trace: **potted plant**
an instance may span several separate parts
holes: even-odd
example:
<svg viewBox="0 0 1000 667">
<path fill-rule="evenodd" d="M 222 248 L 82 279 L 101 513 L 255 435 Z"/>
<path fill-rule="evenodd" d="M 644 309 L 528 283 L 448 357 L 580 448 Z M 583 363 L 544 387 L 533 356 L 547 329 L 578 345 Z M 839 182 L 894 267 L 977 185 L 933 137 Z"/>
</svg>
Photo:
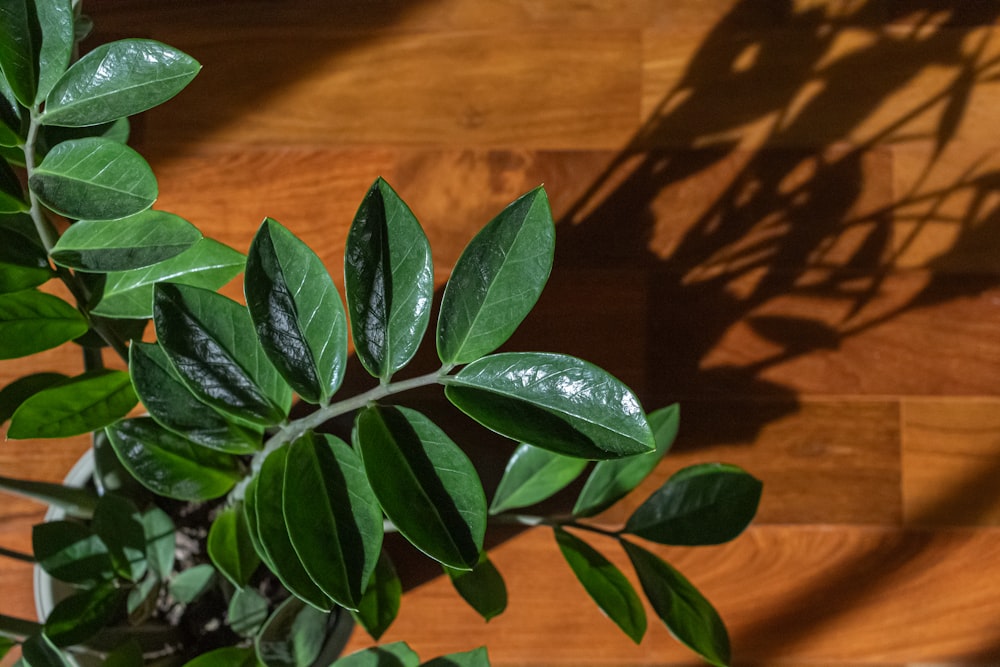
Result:
<svg viewBox="0 0 1000 667">
<path fill-rule="evenodd" d="M 386 530 L 396 531 L 441 568 L 461 596 L 487 620 L 506 607 L 504 582 L 483 547 L 488 523 L 546 526 L 579 581 L 602 610 L 636 643 L 646 633 L 646 609 L 630 580 L 584 538 L 589 533 L 612 537 L 626 551 L 649 605 L 677 638 L 713 665 L 729 664 L 725 626 L 714 609 L 680 573 L 639 543 L 713 545 L 736 537 L 755 514 L 761 483 L 735 466 L 708 463 L 678 471 L 616 530 L 590 520 L 635 488 L 658 464 L 676 435 L 679 413 L 674 405 L 647 415 L 631 390 L 603 369 L 564 354 L 497 351 L 532 309 L 550 273 L 556 232 L 544 189 L 531 190 L 497 214 L 466 247 L 445 286 L 433 330 L 440 368 L 417 376 L 405 372 L 431 324 L 434 285 L 431 249 L 415 216 L 387 182 L 378 177 L 362 199 L 345 244 L 345 305 L 324 264 L 292 231 L 271 218 L 263 221 L 245 255 L 209 239 L 181 217 L 155 209 L 157 182 L 147 162 L 126 144 L 129 117 L 171 99 L 199 72 L 196 60 L 155 40 L 123 39 L 75 56 L 89 23 L 71 0 L 8 3 L 0 20 L 0 359 L 26 357 L 62 344 L 80 347 L 82 367 L 70 375 L 39 369 L 0 390 L 0 413 L 9 438 L 61 438 L 91 432 L 93 445 L 83 487 L 0 477 L 0 488 L 48 503 L 59 511 L 33 530 L 33 554 L 2 553 L 32 560 L 47 577 L 65 584 L 39 622 L 0 615 L 0 654 L 19 644 L 25 662 L 36 667 L 86 661 L 114 665 L 417 665 L 420 661 L 405 644 L 390 644 L 336 659 L 328 653 L 350 618 L 377 640 L 397 614 L 402 586 L 382 541 Z M 402 403 L 407 391 L 439 386 L 457 411 L 515 443 L 502 479 L 489 503 L 475 465 L 441 425 Z M 521 513 L 587 474 L 569 512 L 542 516 Z M 374 386 L 351 396 L 341 395 L 350 341 Z M 484 648 L 424 664 L 488 665 Z M 222 296 L 217 290 L 243 272 L 244 303 Z M 343 417 L 352 420 L 344 438 L 323 429 Z M 310 409 L 291 412 L 294 396 Z"/>
</svg>

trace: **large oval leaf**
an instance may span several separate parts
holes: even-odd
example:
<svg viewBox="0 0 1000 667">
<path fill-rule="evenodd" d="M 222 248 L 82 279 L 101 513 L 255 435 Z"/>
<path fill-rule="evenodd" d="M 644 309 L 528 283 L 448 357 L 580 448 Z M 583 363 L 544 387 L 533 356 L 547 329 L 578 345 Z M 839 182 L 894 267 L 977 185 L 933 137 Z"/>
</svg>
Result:
<svg viewBox="0 0 1000 667">
<path fill-rule="evenodd" d="M 63 142 L 54 147 L 43 159 L 29 179 L 29 187 L 47 207 L 58 213 L 73 219 L 108 220 L 123 218 L 148 209 L 156 200 L 158 193 L 156 178 L 148 164 L 138 153 L 125 145 L 106 138 L 93 137 Z"/>
<path fill-rule="evenodd" d="M 449 576 L 454 587 L 460 595 L 484 620 L 488 621 L 502 613 L 507 607 L 507 593 L 506 586 L 501 574 L 489 558 L 487 554 L 482 552 L 480 559 L 471 571 L 453 569 L 445 567 L 446 572 Z"/>
<path fill-rule="evenodd" d="M 547 197 L 543 189 L 539 187 L 513 202 L 476 235 L 459 258 L 444 291 L 437 327 L 437 347 L 440 358 L 446 364 L 465 364 L 492 352 L 508 339 L 534 306 L 550 274 L 554 254 L 555 230 Z"/>
<path fill-rule="evenodd" d="M 654 554 L 623 539 L 622 544 L 632 563 L 647 598 L 655 611 L 675 638 L 698 654 L 709 663 L 718 667 L 727 667 L 730 662 L 730 643 L 724 623 L 712 606 L 690 582 L 674 568 Z"/>
<path fill-rule="evenodd" d="M 250 531 L 245 514 L 240 506 L 229 506 L 219 513 L 213 521 L 207 539 L 207 549 L 209 557 L 218 570 L 237 588 L 246 587 L 261 562 L 251 540 Z"/>
<path fill-rule="evenodd" d="M 716 463 L 694 465 L 677 472 L 642 504 L 627 521 L 624 531 L 658 543 L 689 546 L 719 544 L 733 539 L 743 531 L 755 515 L 762 489 L 761 481 L 736 466 Z"/>
<path fill-rule="evenodd" d="M 86 320 L 76 309 L 58 297 L 32 289 L 8 294 L 0 294 L 0 339 L 3 343 L 0 347 L 0 359 L 11 359 L 21 357 L 52 348 L 83 335 L 89 329 Z"/>
<path fill-rule="evenodd" d="M 41 372 L 22 377 L 5 386 L 0 392 L 0 424 L 8 420 L 26 399 L 38 392 L 66 380 L 67 376 L 59 373 Z"/>
<path fill-rule="evenodd" d="M 446 395 L 453 404 L 486 427 L 510 438 L 559 453 L 586 459 L 609 459 L 641 453 L 654 449 L 653 435 L 637 398 L 630 389 L 605 371 L 587 362 L 565 355 L 542 353 L 503 353 L 479 359 L 446 380 Z"/>
<path fill-rule="evenodd" d="M 327 402 L 342 382 L 347 359 L 347 322 L 342 302 L 333 281 L 321 261 L 312 250 L 276 221 L 267 219 L 260 227 L 251 245 L 247 260 L 244 287 L 249 311 L 265 353 L 292 387 L 304 400 L 314 403 Z"/>
<path fill-rule="evenodd" d="M 45 110 L 41 118 L 42 124 L 68 126 L 89 126 L 111 121 L 141 112 L 165 102 L 183 89 L 201 69 L 199 63 L 179 50 L 152 40 L 140 39 L 125 39 L 98 46 L 75 63 L 54 85 L 46 98 Z"/>
<path fill-rule="evenodd" d="M 411 360 L 417 349 L 428 324 L 433 291 L 433 265 L 429 243 L 422 229 L 410 210 L 386 182 L 380 178 L 373 184 L 357 212 L 346 241 L 345 258 L 345 286 L 356 353 L 367 371 L 378 378 L 387 379 Z"/>
<path fill-rule="evenodd" d="M 305 569 L 316 584 L 334 601 L 349 609 L 356 610 L 378 560 L 383 538 L 382 514 L 357 454 L 344 442 L 332 436 L 315 436 L 310 432 L 301 437 L 290 446 L 284 475 L 283 510 L 289 538 Z"/>
<path fill-rule="evenodd" d="M 66 437 L 98 430 L 124 417 L 138 403 L 128 372 L 105 370 L 88 372 L 37 392 L 23 402 L 11 418 L 8 436 L 13 439 Z"/>
<path fill-rule="evenodd" d="M 438 427 L 422 414 L 406 408 L 370 406 L 358 414 L 354 431 L 355 445 L 361 454 L 368 478 L 382 508 L 404 537 L 429 556 L 452 568 L 469 570 L 478 562 L 486 527 L 486 499 L 476 470 L 464 452 Z"/>
<path fill-rule="evenodd" d="M 208 500 L 227 494 L 240 478 L 239 463 L 235 458 L 197 445 L 165 429 L 150 418 L 143 417 L 121 421 L 106 428 L 106 432 L 114 450 L 123 464 L 138 481 L 155 493 L 180 500 Z"/>
<path fill-rule="evenodd" d="M 98 272 L 123 271 L 145 267 L 166 260 L 183 252 L 203 237 L 191 223 L 176 215 L 162 211 L 148 210 L 120 220 L 106 221 L 79 221 L 69 227 L 62 235 L 50 253 L 52 260 L 58 264 L 82 271 Z"/>
<path fill-rule="evenodd" d="M 645 611 L 639 596 L 623 573 L 605 557 L 585 542 L 557 526 L 554 530 L 556 539 L 563 556 L 584 588 L 601 610 L 614 622 L 637 644 L 641 642 L 646 630 L 647 622 Z"/>
<path fill-rule="evenodd" d="M 92 586 L 98 582 L 110 580 L 114 575 L 111 557 L 107 545 L 85 525 L 75 521 L 59 520 L 49 521 L 35 525 L 32 530 L 32 552 L 40 567 L 53 577 L 59 580 L 83 586 Z"/>
<path fill-rule="evenodd" d="M 183 381 L 201 400 L 235 419 L 266 426 L 280 422 L 288 415 L 292 397 L 290 389 L 267 358 L 255 337 L 245 335 L 253 326 L 247 310 L 235 302 L 217 293 L 199 288 L 169 283 L 159 283 L 154 290 L 154 323 L 158 339 Z"/>
<path fill-rule="evenodd" d="M 546 499 L 565 487 L 575 479 L 587 465 L 587 460 L 563 455 L 526 444 L 521 444 L 512 455 L 508 462 L 495 494 L 489 510 L 492 515 L 511 509 L 528 506 Z"/>
<path fill-rule="evenodd" d="M 5 225 L 0 215 L 0 293 L 9 293 L 31 288 L 43 283 L 53 276 L 45 250 L 32 238 L 22 233 L 15 224 Z"/>
<path fill-rule="evenodd" d="M 373 639 L 378 640 L 396 618 L 400 605 L 402 593 L 402 583 L 388 554 L 383 549 L 381 553 L 372 576 L 356 611 L 352 614 L 354 618 L 369 634 Z"/>
<path fill-rule="evenodd" d="M 648 421 L 653 432 L 655 444 L 655 451 L 614 460 L 601 461 L 594 467 L 578 497 L 573 510 L 575 516 L 592 516 L 606 509 L 635 489 L 655 468 L 669 450 L 678 432 L 680 411 L 677 403 L 649 414 Z"/>
<path fill-rule="evenodd" d="M 74 35 L 74 17 L 70 0 L 51 0 L 44 2 L 24 0 L 7 0 L 0 12 L 0 67 L 17 98 L 25 107 L 32 108 L 40 102 L 69 64 Z"/>
</svg>

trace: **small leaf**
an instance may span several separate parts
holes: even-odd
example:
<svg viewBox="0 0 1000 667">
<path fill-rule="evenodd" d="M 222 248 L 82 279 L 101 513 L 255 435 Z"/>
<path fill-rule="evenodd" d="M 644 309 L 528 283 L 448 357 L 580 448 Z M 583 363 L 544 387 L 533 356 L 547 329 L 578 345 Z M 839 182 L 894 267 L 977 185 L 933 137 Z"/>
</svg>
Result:
<svg viewBox="0 0 1000 667">
<path fill-rule="evenodd" d="M 216 569 L 210 564 L 204 563 L 179 572 L 170 582 L 169 587 L 170 594 L 179 602 L 187 604 L 194 601 L 214 583 L 216 576 Z"/>
<path fill-rule="evenodd" d="M 68 655 L 55 646 L 50 639 L 43 634 L 38 634 L 27 638 L 21 643 L 22 657 L 21 661 L 29 667 L 76 667 L 76 662 L 70 659 Z"/>
<path fill-rule="evenodd" d="M 374 376 L 386 380 L 410 361 L 415 353 L 428 325 L 433 291 L 433 264 L 429 243 L 417 220 L 406 205 L 385 181 L 379 178 L 371 187 L 358 210 L 348 235 L 345 252 L 345 285 L 356 354 L 368 372 Z"/>
<path fill-rule="evenodd" d="M 699 464 L 683 469 L 671 477 L 638 508 L 627 521 L 624 531 L 661 544 L 694 546 L 720 544 L 735 538 L 745 529 L 755 515 L 762 491 L 762 483 L 738 467 L 724 464 Z"/>
<path fill-rule="evenodd" d="M 456 570 L 451 568 L 444 568 L 456 590 L 467 603 L 481 616 L 487 621 L 499 615 L 507 608 L 507 590 L 502 576 L 484 551 L 478 562 L 471 571 Z"/>
<path fill-rule="evenodd" d="M 484 538 L 486 521 L 486 500 L 477 472 L 463 451 L 438 427 L 425 416 L 408 408 L 371 406 L 358 413 L 354 431 L 355 446 L 361 454 L 369 481 L 382 508 L 404 537 L 426 554 L 445 565 L 462 570 L 471 569 L 478 561 Z"/>
<path fill-rule="evenodd" d="M 679 408 L 677 403 L 649 414 L 648 421 L 653 432 L 655 444 L 655 451 L 619 459 L 599 462 L 592 471 L 578 497 L 573 510 L 575 516 L 592 516 L 601 512 L 611 506 L 638 486 L 655 468 L 669 450 L 676 436 L 679 425 Z"/>
<path fill-rule="evenodd" d="M 104 542 L 87 527 L 77 522 L 61 520 L 47 522 L 35 525 L 32 530 L 32 547 L 34 555 L 42 569 L 56 579 L 76 584 L 91 586 L 99 582 L 108 580 L 114 576 L 110 554 Z"/>
<path fill-rule="evenodd" d="M 336 392 L 342 381 L 347 360 L 347 323 L 343 305 L 332 279 L 315 253 L 276 221 L 267 218 L 255 236 L 248 255 L 245 278 L 245 290 L 247 305 L 265 353 L 291 386 L 304 400 L 314 403 L 326 402 Z"/>
<path fill-rule="evenodd" d="M 166 281 L 214 290 L 220 288 L 243 270 L 245 256 L 230 248 L 209 238 L 202 238 L 189 249 L 175 257 L 142 269 L 109 273 L 99 302 L 91 309 L 92 314 L 112 318 L 151 318 L 153 314 L 153 292 L 155 283 Z"/>
<path fill-rule="evenodd" d="M 646 614 L 641 601 L 631 584 L 621 571 L 599 552 L 582 540 L 557 526 L 554 529 L 556 540 L 565 559 L 584 588 L 601 610 L 622 629 L 625 634 L 637 644 L 641 642 L 646 630 L 647 624 Z"/>
<path fill-rule="evenodd" d="M 138 481 L 155 493 L 180 500 L 207 500 L 227 494 L 240 478 L 238 461 L 230 456 L 198 446 L 164 429 L 151 419 L 139 417 L 115 423 L 106 429 L 110 441 L 121 462 Z"/>
<path fill-rule="evenodd" d="M 487 648 L 485 647 L 480 647 L 470 651 L 450 654 L 436 658 L 424 663 L 422 667 L 490 667 Z"/>
<path fill-rule="evenodd" d="M 253 588 L 242 588 L 235 591 L 230 601 L 227 616 L 228 623 L 233 631 L 242 636 L 247 637 L 254 635 L 267 619 L 268 615 L 268 601 Z"/>
<path fill-rule="evenodd" d="M 292 395 L 290 389 L 267 358 L 255 337 L 247 337 L 245 333 L 253 328 L 247 309 L 220 294 L 199 288 L 162 282 L 154 289 L 154 322 L 158 339 L 185 384 L 202 401 L 237 420 L 263 426 L 275 424 L 285 420 L 291 405 Z"/>
<path fill-rule="evenodd" d="M 59 80 L 48 94 L 41 120 L 43 124 L 69 126 L 84 126 L 100 124 L 136 114 L 163 103 L 181 91 L 201 69 L 196 60 L 178 50 L 155 41 L 142 39 L 125 39 L 98 46 L 75 63 Z"/>
<path fill-rule="evenodd" d="M 122 219 L 106 221 L 86 220 L 76 222 L 65 231 L 51 251 L 51 257 L 55 263 L 81 271 L 97 272 L 124 271 L 146 267 L 176 256 L 193 246 L 203 235 L 189 222 L 174 214 L 155 210 L 147 210 Z"/>
<path fill-rule="evenodd" d="M 373 639 L 378 640 L 395 619 L 398 613 L 402 594 L 402 584 L 393 564 L 387 553 L 383 549 L 377 562 L 376 567 L 357 609 L 353 614 L 354 619 L 371 635 Z"/>
<path fill-rule="evenodd" d="M 120 615 L 125 592 L 109 582 L 96 588 L 80 591 L 58 602 L 45 620 L 45 635 L 57 646 L 64 647 L 82 643 L 89 639 L 106 626 L 111 625 L 116 616 Z"/>
<path fill-rule="evenodd" d="M 94 137 L 64 142 L 54 147 L 43 159 L 29 179 L 29 187 L 47 207 L 60 214 L 73 219 L 92 220 L 112 220 L 126 217 L 148 209 L 158 197 L 158 186 L 153 172 L 141 155 L 125 145 L 109 139 Z"/>
<path fill-rule="evenodd" d="M 261 662 L 267 667 L 310 667 L 319 656 L 328 635 L 328 625 L 331 615 L 320 611 L 304 603 L 296 597 L 290 597 L 277 608 L 267 620 L 254 640 L 256 652 Z"/>
<path fill-rule="evenodd" d="M 208 535 L 207 548 L 209 556 L 219 572 L 238 588 L 245 588 L 261 562 L 252 544 L 245 515 L 239 506 L 225 508 L 213 521 Z"/>
<path fill-rule="evenodd" d="M 510 438 L 565 455 L 591 459 L 620 458 L 654 449 L 653 436 L 637 397 L 628 387 L 598 367 L 570 356 L 544 353 L 502 353 L 483 358 L 467 366 L 446 380 L 446 397 L 461 410 L 486 427 Z"/>
<path fill-rule="evenodd" d="M 66 380 L 68 376 L 58 373 L 42 372 L 20 378 L 4 387 L 0 392 L 0 424 L 8 420 L 24 401 L 40 391 Z"/>
<path fill-rule="evenodd" d="M 122 371 L 104 370 L 88 372 L 41 390 L 24 401 L 12 416 L 7 436 L 13 439 L 66 437 L 98 430 L 124 417 L 138 403 L 128 374 Z"/>
<path fill-rule="evenodd" d="M 494 351 L 507 340 L 535 305 L 550 274 L 554 253 L 555 229 L 548 200 L 543 189 L 538 187 L 513 202 L 477 234 L 462 253 L 445 288 L 437 328 L 437 351 L 443 363 L 454 365 L 468 363 Z"/>
<path fill-rule="evenodd" d="M 0 294 L 0 340 L 4 341 L 0 351 L 0 359 L 14 359 L 56 347 L 87 332 L 88 328 L 86 320 L 75 308 L 56 296 L 32 290 L 27 290 L 8 294 Z"/>
<path fill-rule="evenodd" d="M 176 528 L 173 521 L 168 514 L 158 507 L 154 506 L 142 514 L 141 518 L 146 546 L 146 557 L 150 568 L 160 580 L 167 580 L 172 572 L 175 558 L 176 536 Z"/>
<path fill-rule="evenodd" d="M 182 667 L 257 667 L 258 663 L 255 651 L 251 648 L 245 648 L 233 646 L 228 646 L 207 652 L 185 663 Z"/>
<path fill-rule="evenodd" d="M 395 642 L 386 644 L 370 647 L 337 659 L 330 667 L 419 667 L 420 661 L 418 655 L 403 642 Z"/>
<path fill-rule="evenodd" d="M 526 444 L 521 444 L 511 456 L 499 484 L 490 507 L 490 514 L 497 514 L 507 510 L 531 505 L 550 497 L 570 483 L 583 471 L 587 464 L 586 460 L 562 455 Z"/>
<path fill-rule="evenodd" d="M 148 565 L 146 558 L 146 541 L 145 530 L 138 510 L 131 500 L 115 494 L 107 494 L 99 500 L 91 525 L 93 530 L 107 546 L 114 566 L 119 576 L 131 581 L 139 581 L 147 571 Z"/>
<path fill-rule="evenodd" d="M 356 610 L 378 560 L 383 538 L 382 515 L 357 454 L 344 442 L 332 436 L 315 436 L 308 432 L 290 445 L 284 474 L 283 511 L 289 538 L 306 571 L 327 596 L 348 609 Z"/>
<path fill-rule="evenodd" d="M 635 569 L 642 587 L 652 607 L 676 639 L 694 651 L 709 663 L 718 667 L 728 667 L 730 660 L 730 645 L 727 631 L 723 622 L 716 611 L 694 586 L 676 570 L 657 556 L 638 546 L 623 540 L 621 542 Z"/>
</svg>

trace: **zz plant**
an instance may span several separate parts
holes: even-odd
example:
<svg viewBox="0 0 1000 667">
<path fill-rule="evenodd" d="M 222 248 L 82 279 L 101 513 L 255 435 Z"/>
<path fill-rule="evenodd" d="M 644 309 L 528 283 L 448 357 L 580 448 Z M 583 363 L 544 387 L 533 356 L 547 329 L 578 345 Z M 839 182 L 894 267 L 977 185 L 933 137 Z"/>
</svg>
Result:
<svg viewBox="0 0 1000 667">
<path fill-rule="evenodd" d="M 571 570 L 603 612 L 637 643 L 646 633 L 646 608 L 627 576 L 584 537 L 609 538 L 624 548 L 649 605 L 677 638 L 713 665 L 729 664 L 725 626 L 711 605 L 680 573 L 635 540 L 672 545 L 718 544 L 736 537 L 753 518 L 761 483 L 733 465 L 696 465 L 676 473 L 615 530 L 591 520 L 633 490 L 658 464 L 678 432 L 676 405 L 646 415 L 632 390 L 600 368 L 564 354 L 498 351 L 535 304 L 551 270 L 556 229 L 541 187 L 518 198 L 489 222 L 465 249 L 445 286 L 433 332 L 441 368 L 428 374 L 401 376 L 431 326 L 434 280 L 431 250 L 419 222 L 389 184 L 378 178 L 363 198 L 347 237 L 344 265 L 345 304 L 323 262 L 287 228 L 269 218 L 260 225 L 246 255 L 204 237 L 191 223 L 155 208 L 157 181 L 145 159 L 127 145 L 128 117 L 169 100 L 197 74 L 200 65 L 184 53 L 154 41 L 126 38 L 75 56 L 89 23 L 70 0 L 10 0 L 0 12 L 0 356 L 13 360 L 69 343 L 80 348 L 83 368 L 73 375 L 39 369 L 0 390 L 0 421 L 9 421 L 8 438 L 63 438 L 91 432 L 95 464 L 92 484 L 83 489 L 2 477 L 0 487 L 62 508 L 66 516 L 34 527 L 32 555 L 4 549 L 2 555 L 29 560 L 71 589 L 39 623 L 0 614 L 0 655 L 19 645 L 23 663 L 38 667 L 71 665 L 71 655 L 100 656 L 106 666 L 151 664 L 307 666 L 316 662 L 336 616 L 349 614 L 376 640 L 391 625 L 400 605 L 401 582 L 382 544 L 385 530 L 395 530 L 441 567 L 461 597 L 487 620 L 506 608 L 505 582 L 482 547 L 489 522 L 547 526 Z M 437 385 L 459 412 L 517 443 L 491 503 L 472 462 L 441 426 L 397 401 L 408 390 Z M 341 658 L 334 665 L 421 664 L 407 646 L 397 642 Z M 555 494 L 587 472 L 571 512 L 557 516 L 529 516 L 521 511 Z M 341 396 L 350 342 L 361 365 L 378 382 L 358 395 Z M 181 630 L 213 604 L 220 607 L 218 622 L 197 627 L 204 641 L 193 646 Z M 192 512 L 203 520 L 204 545 L 188 549 L 181 519 Z M 487 665 L 483 648 L 423 664 Z M 349 442 L 321 430 L 331 419 L 353 414 Z M 217 292 L 242 271 L 245 305 Z M 290 416 L 294 397 L 313 407 L 303 416 Z M 105 355 L 121 357 L 118 371 Z"/>
</svg>

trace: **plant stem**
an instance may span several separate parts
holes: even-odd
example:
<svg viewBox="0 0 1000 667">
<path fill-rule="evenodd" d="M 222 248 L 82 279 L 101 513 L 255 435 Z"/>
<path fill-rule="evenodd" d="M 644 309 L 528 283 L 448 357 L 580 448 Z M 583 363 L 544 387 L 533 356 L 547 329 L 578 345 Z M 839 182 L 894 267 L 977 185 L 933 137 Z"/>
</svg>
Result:
<svg viewBox="0 0 1000 667">
<path fill-rule="evenodd" d="M 32 555 L 9 549 L 0 546 L 0 556 L 33 564 L 37 562 Z"/>
<path fill-rule="evenodd" d="M 27 637 L 41 632 L 43 628 L 42 624 L 24 619 L 0 614 L 0 635 L 15 640 L 22 640 Z"/>
<path fill-rule="evenodd" d="M 610 530 L 591 524 L 581 523 L 571 517 L 553 516 L 548 517 L 522 514 L 505 513 L 489 517 L 494 523 L 522 525 L 531 527 L 540 526 L 571 528 L 587 531 L 617 539 L 621 534 L 621 530 Z"/>
</svg>

